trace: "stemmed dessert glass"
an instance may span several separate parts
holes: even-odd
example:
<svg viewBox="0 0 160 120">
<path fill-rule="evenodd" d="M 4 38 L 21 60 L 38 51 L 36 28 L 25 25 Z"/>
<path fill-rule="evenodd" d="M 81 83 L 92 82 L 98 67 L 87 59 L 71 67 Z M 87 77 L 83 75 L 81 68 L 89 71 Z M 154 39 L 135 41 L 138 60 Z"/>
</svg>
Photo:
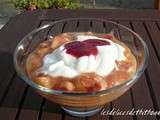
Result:
<svg viewBox="0 0 160 120">
<path fill-rule="evenodd" d="M 34 30 L 28 34 L 20 41 L 15 50 L 14 55 L 14 62 L 16 70 L 19 76 L 28 84 L 37 91 L 40 95 L 44 97 L 48 100 L 59 104 L 62 108 L 64 110 L 71 115 L 81 117 L 90 116 L 100 111 L 103 106 L 108 103 L 116 99 L 126 92 L 138 79 L 144 71 L 145 67 L 146 68 L 148 56 L 148 51 L 147 47 L 145 43 L 139 35 L 130 29 L 120 24 L 102 19 L 90 18 L 73 18 L 71 19 L 66 19 L 53 22 L 42 26 Z M 50 89 L 37 84 L 30 79 L 26 72 L 26 66 L 25 68 L 26 59 L 30 53 L 34 51 L 37 46 L 42 42 L 51 38 L 61 33 L 65 33 L 66 32 L 92 32 L 106 34 L 104 33 L 109 33 L 115 36 L 119 40 L 125 43 L 130 49 L 136 58 L 137 62 L 137 67 L 136 72 L 131 79 L 127 80 L 121 84 L 108 89 L 96 92 L 84 93 L 71 93 L 63 91 Z"/>
</svg>

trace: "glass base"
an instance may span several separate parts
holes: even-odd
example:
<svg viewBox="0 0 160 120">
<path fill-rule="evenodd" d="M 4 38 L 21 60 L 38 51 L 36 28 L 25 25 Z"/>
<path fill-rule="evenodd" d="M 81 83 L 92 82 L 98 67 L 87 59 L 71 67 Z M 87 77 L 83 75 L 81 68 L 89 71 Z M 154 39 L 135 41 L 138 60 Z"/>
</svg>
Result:
<svg viewBox="0 0 160 120">
<path fill-rule="evenodd" d="M 100 107 L 96 108 L 98 107 L 94 108 L 75 108 L 65 107 L 61 107 L 65 112 L 73 116 L 78 117 L 84 117 L 91 116 L 99 112 L 102 108 L 103 107 Z"/>
</svg>

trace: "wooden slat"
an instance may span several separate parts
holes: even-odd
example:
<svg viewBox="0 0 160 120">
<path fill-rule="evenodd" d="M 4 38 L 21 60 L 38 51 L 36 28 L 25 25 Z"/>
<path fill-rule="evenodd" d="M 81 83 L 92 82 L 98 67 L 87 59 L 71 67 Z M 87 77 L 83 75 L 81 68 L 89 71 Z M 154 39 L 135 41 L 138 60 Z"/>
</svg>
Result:
<svg viewBox="0 0 160 120">
<path fill-rule="evenodd" d="M 33 14 L 28 13 L 30 12 L 26 12 L 26 14 L 21 14 L 11 19 L 3 28 L 0 32 L 1 39 L 0 42 L 0 50 L 5 52 L 9 52 L 9 53 L 13 54 L 13 52 L 15 48 L 18 43 L 24 36 L 30 32 L 40 24 L 40 22 L 39 17 L 41 13 L 39 11 L 35 11 L 34 13 L 33 11 Z"/>
<path fill-rule="evenodd" d="M 78 21 L 76 20 L 70 20 L 67 22 L 66 23 L 64 27 L 63 32 L 76 32 L 77 30 Z"/>
<path fill-rule="evenodd" d="M 41 18 L 42 19 L 49 19 L 51 20 L 56 19 L 73 18 L 81 17 L 92 18 L 103 18 L 111 20 L 149 20 L 155 20 L 159 21 L 160 15 L 160 13 L 158 11 L 154 10 L 126 10 L 128 9 L 118 10 L 119 11 L 115 10 L 97 9 L 87 9 L 73 10 L 68 10 L 64 9 L 58 10 L 54 9 L 51 9 L 47 10 L 42 10 L 43 14 Z M 151 16 L 153 17 L 150 17 Z"/>
<path fill-rule="evenodd" d="M 158 84 L 160 84 L 159 81 L 160 69 L 160 65 L 156 56 L 155 52 L 151 43 L 151 39 L 150 39 L 148 34 L 142 22 L 132 22 L 133 27 L 136 32 L 144 39 L 149 49 L 150 55 L 147 69 L 147 74 L 150 76 L 142 76 L 142 80 L 139 81 L 139 85 L 137 82 L 137 88 L 138 86 L 139 90 L 137 89 L 135 96 L 135 97 L 137 96 L 138 97 L 134 99 L 138 101 L 135 101 L 137 107 L 140 106 L 138 107 L 149 109 L 153 109 L 157 110 L 159 108 L 156 108 L 160 105 L 159 101 L 160 101 L 159 95 L 160 95 L 158 91 L 160 90 Z M 147 90 L 147 88 L 146 84 L 148 84 L 148 86 L 150 89 L 150 95 L 147 94 L 149 94 L 149 90 Z M 143 91 L 140 95 L 140 90 L 141 92 L 143 89 Z M 138 100 L 138 98 L 140 98 L 143 100 Z M 144 98 L 141 96 L 145 96 L 145 101 Z M 151 101 L 151 97 L 152 99 L 154 101 Z M 158 101 L 158 105 L 157 107 L 157 103 Z M 145 80 L 146 79 L 148 80 Z"/>
<path fill-rule="evenodd" d="M 43 109 L 42 115 L 40 119 L 43 120 L 54 120 L 52 119 L 57 120 L 61 120 L 62 118 L 62 114 L 61 116 L 62 110 L 61 111 L 60 106 L 48 101 L 46 101 L 42 109 Z"/>
<path fill-rule="evenodd" d="M 23 101 L 22 102 L 23 94 L 25 94 L 27 87 L 28 86 L 24 83 L 25 82 L 16 76 L 13 80 L 14 80 L 14 81 L 10 88 L 9 87 L 9 91 L 4 100 L 2 104 L 0 105 L 3 107 L 7 107 L 16 108 L 12 117 L 14 119 L 16 116 L 18 112 L 18 109 Z M 10 117 L 7 113 L 9 112 L 7 110 L 5 116 L 6 114 L 6 118 L 7 116 Z M 1 115 L 3 113 L 0 113 L 0 117 Z"/>
<path fill-rule="evenodd" d="M 65 113 L 65 117 L 64 120 L 85 120 L 85 118 L 81 117 L 83 118 L 76 117 L 66 114 Z"/>
<path fill-rule="evenodd" d="M 2 39 L 0 41 L 0 54 L 1 60 L 4 62 L 0 62 L 0 76 L 1 74 L 0 81 L 0 104 L 5 107 L 20 107 L 21 99 L 23 93 L 26 86 L 26 83 L 24 86 L 24 82 L 16 82 L 21 80 L 15 78 L 15 72 L 13 64 L 13 52 L 18 42 L 29 32 L 33 29 L 39 24 L 39 21 L 38 16 L 41 14 L 37 11 L 33 16 L 27 13 L 25 15 L 23 14 L 19 15 L 16 17 L 11 19 L 10 22 L 5 25 L 0 32 L 0 35 Z M 16 118 L 16 114 L 18 111 L 18 109 L 14 109 L 12 113 L 11 112 L 9 117 L 8 112 L 10 111 L 4 111 L 2 108 L 1 111 L 3 111 L 0 116 L 3 114 L 3 117 L 6 118 L 12 117 L 14 119 L 15 116 Z M 24 17 L 30 18 L 28 19 L 32 21 L 29 24 L 28 20 Z M 15 85 L 18 84 L 19 86 L 18 87 Z M 19 104 L 17 103 L 18 101 L 19 103 Z M 25 25 L 25 30 L 24 28 Z M 16 87 L 17 87 L 17 88 L 13 88 Z M 22 88 L 21 90 L 19 89 Z M 18 91 L 17 93 L 15 92 Z"/>
<path fill-rule="evenodd" d="M 91 31 L 91 24 L 90 20 L 79 20 L 78 23 L 79 21 L 77 28 L 78 26 L 77 31 L 80 32 L 87 32 Z"/>
<path fill-rule="evenodd" d="M 26 97 L 24 101 L 24 103 L 21 109 L 21 111 L 18 117 L 19 120 L 25 119 L 26 120 L 31 119 L 29 120 L 34 120 L 38 118 L 38 116 L 40 108 L 42 101 L 42 97 L 37 94 L 39 93 L 34 93 L 36 92 L 31 89 L 33 88 L 29 88 L 29 90 L 27 92 Z"/>
<path fill-rule="evenodd" d="M 130 90 L 129 89 L 126 93 L 114 101 L 112 103 L 113 105 L 112 109 L 116 110 L 125 111 L 131 111 L 133 107 L 132 108 L 132 103 Z M 125 120 L 131 120 L 134 118 L 131 116 L 127 115 L 125 116 L 113 116 L 113 119 L 116 120 L 122 119 Z"/>
<path fill-rule="evenodd" d="M 11 108 L 1 107 L 0 110 L 0 115 L 1 119 L 6 120 L 14 120 L 15 114 L 15 113 L 17 110 L 17 108 Z"/>
<path fill-rule="evenodd" d="M 146 78 L 144 74 L 142 76 L 134 86 L 132 87 L 133 95 L 135 110 L 147 110 L 151 109 L 154 110 L 153 104 L 152 101 L 150 94 L 150 92 L 147 85 L 146 80 Z M 137 118 L 139 120 L 145 120 L 147 119 L 152 120 L 156 120 L 156 116 L 149 116 L 151 115 L 144 116 L 138 115 Z M 145 99 L 144 101 L 144 97 L 145 95 Z"/>
<path fill-rule="evenodd" d="M 156 23 L 158 27 L 159 31 L 160 29 L 160 21 L 157 21 Z"/>
<path fill-rule="evenodd" d="M 91 26 L 92 28 L 92 32 L 99 33 L 105 33 L 105 29 L 103 21 L 95 20 L 90 21 L 92 22 Z"/>
<path fill-rule="evenodd" d="M 53 36 L 53 37 L 59 34 L 63 31 L 63 26 L 64 28 L 65 24 L 64 22 L 59 22 L 61 23 L 56 23 L 56 24 L 52 26 L 48 33 L 49 36 Z"/>
<path fill-rule="evenodd" d="M 7 94 L 11 85 L 13 82 L 13 78 L 14 78 L 16 74 L 14 70 L 12 74 L 14 74 L 11 79 L 5 79 L 5 81 L 0 84 L 0 105 L 1 105 Z"/>
<path fill-rule="evenodd" d="M 93 32 L 100 33 L 105 33 L 106 31 L 106 27 L 104 26 L 104 22 L 99 20 L 93 20 L 91 19 L 92 24 L 91 29 Z"/>
<path fill-rule="evenodd" d="M 41 120 L 54 120 L 52 119 L 57 120 L 61 120 L 61 117 L 59 116 L 60 115 L 52 112 L 51 113 L 49 112 L 44 112 Z"/>
<path fill-rule="evenodd" d="M 160 63 L 160 49 L 159 51 L 160 45 L 160 41 L 159 43 L 160 39 L 160 29 L 159 31 L 158 27 L 155 22 L 145 22 L 146 28 L 148 32 L 149 37 L 150 35 L 151 40 L 150 40 L 152 44 L 153 48 L 154 47 L 159 60 Z"/>
<path fill-rule="evenodd" d="M 1 51 L 0 49 L 0 59 L 1 57 L 0 62 L 0 69 L 1 67 L 0 72 L 0 99 L 2 94 L 3 94 L 3 90 L 5 90 L 4 86 L 5 88 L 9 83 L 11 81 L 9 81 L 13 76 L 15 72 L 14 70 L 12 58 L 12 54 L 8 53 L 10 52 Z M 8 68 L 10 69 L 5 69 Z"/>
</svg>

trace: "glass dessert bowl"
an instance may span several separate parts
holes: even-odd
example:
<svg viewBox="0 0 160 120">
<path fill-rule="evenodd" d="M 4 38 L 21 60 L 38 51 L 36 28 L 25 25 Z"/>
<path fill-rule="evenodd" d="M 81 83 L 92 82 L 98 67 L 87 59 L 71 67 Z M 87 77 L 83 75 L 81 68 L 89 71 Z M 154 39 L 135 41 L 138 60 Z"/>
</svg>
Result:
<svg viewBox="0 0 160 120">
<path fill-rule="evenodd" d="M 51 23 L 43 26 L 34 30 L 23 38 L 17 46 L 14 55 L 14 62 L 16 70 L 19 75 L 23 80 L 37 91 L 43 97 L 58 104 L 68 113 L 72 115 L 81 117 L 90 116 L 100 111 L 104 105 L 114 100 L 126 92 L 138 79 L 144 71 L 148 57 L 148 50 L 146 45 L 140 36 L 125 26 L 112 22 L 101 19 L 87 18 L 74 18 L 72 19 L 67 19 Z M 93 27 L 96 23 L 102 24 L 101 29 L 98 30 Z M 90 27 L 88 27 L 80 23 L 84 21 L 90 25 Z M 71 23 L 75 25 L 76 29 L 71 29 Z M 62 28 L 64 30 L 57 31 L 55 30 Z"/>
</svg>

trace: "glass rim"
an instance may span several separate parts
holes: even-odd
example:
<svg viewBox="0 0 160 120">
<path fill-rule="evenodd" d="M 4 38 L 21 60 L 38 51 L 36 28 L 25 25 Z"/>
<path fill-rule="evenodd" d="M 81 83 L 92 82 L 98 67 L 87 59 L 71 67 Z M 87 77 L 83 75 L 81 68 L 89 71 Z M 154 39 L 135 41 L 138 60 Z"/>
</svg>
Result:
<svg viewBox="0 0 160 120">
<path fill-rule="evenodd" d="M 148 63 L 148 61 L 149 53 L 148 48 L 146 44 L 142 38 L 135 32 L 129 28 L 121 24 L 108 20 L 96 18 L 66 18 L 68 19 L 64 19 L 48 23 L 48 24 L 43 25 L 38 28 L 35 29 L 29 33 L 24 37 L 23 38 L 18 44 L 15 49 L 14 54 L 14 65 L 18 75 L 29 85 L 34 88 L 46 93 L 49 94 L 63 95 L 68 96 L 93 96 L 97 95 L 106 94 L 111 92 L 115 90 L 119 90 L 123 88 L 128 86 L 133 83 L 136 82 L 145 69 Z M 21 44 L 27 38 L 31 35 L 39 31 L 47 28 L 61 22 L 66 22 L 68 20 L 96 20 L 105 22 L 113 24 L 121 27 L 125 29 L 135 35 L 141 43 L 143 47 L 144 51 L 144 60 L 140 66 L 136 71 L 137 72 L 133 75 L 132 79 L 127 80 L 119 85 L 114 86 L 110 88 L 108 88 L 104 90 L 93 92 L 78 93 L 74 92 L 70 92 L 59 90 L 50 89 L 46 87 L 44 87 L 32 81 L 26 74 L 22 72 L 20 66 L 18 64 L 16 56 L 18 52 L 18 48 Z"/>
</svg>

